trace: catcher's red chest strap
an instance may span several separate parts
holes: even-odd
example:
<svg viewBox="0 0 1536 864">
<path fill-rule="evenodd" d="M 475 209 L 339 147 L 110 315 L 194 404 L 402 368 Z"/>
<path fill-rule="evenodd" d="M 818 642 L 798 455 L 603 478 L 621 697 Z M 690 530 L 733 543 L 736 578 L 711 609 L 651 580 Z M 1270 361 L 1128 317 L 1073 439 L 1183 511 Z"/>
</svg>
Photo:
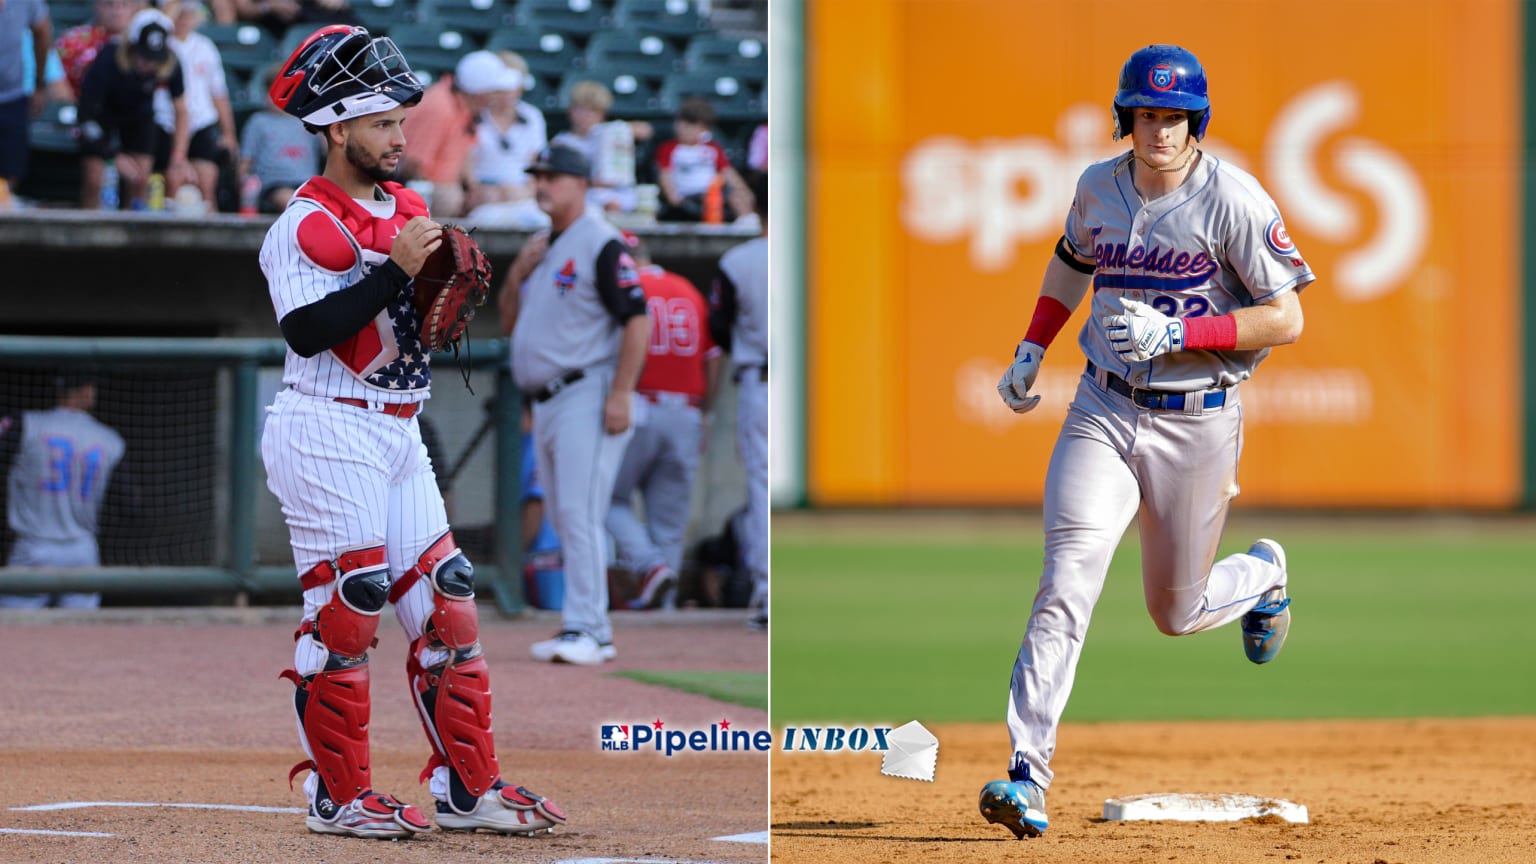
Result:
<svg viewBox="0 0 1536 864">
<path fill-rule="evenodd" d="M 395 215 L 388 219 L 380 219 L 371 213 L 333 182 L 322 176 L 310 178 L 294 195 L 316 201 L 337 217 L 363 248 L 388 254 L 399 231 L 412 217 L 429 215 L 426 204 L 419 194 L 397 183 L 386 181 L 378 185 L 382 190 L 396 199 Z M 325 266 L 307 247 L 312 259 Z"/>
</svg>

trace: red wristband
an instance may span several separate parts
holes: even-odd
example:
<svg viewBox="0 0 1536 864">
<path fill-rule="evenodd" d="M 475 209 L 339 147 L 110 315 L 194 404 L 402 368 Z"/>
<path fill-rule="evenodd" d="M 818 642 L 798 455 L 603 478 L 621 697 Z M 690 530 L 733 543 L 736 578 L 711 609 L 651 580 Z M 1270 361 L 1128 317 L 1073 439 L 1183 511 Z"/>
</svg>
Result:
<svg viewBox="0 0 1536 864">
<path fill-rule="evenodd" d="M 1057 299 L 1047 296 L 1041 296 L 1038 300 L 1029 328 L 1024 338 L 1047 349 L 1070 318 L 1072 311 Z"/>
<path fill-rule="evenodd" d="M 1237 340 L 1237 329 L 1235 318 L 1231 313 L 1222 316 L 1189 318 L 1184 320 L 1185 330 L 1183 345 L 1185 349 L 1214 350 L 1232 350 L 1236 348 Z"/>
</svg>

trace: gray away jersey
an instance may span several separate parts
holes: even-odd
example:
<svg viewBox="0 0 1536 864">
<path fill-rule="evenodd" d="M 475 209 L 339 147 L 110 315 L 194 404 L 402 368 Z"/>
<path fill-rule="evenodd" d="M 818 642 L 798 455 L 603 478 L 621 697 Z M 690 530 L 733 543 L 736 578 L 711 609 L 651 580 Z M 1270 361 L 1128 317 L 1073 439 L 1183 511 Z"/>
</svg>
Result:
<svg viewBox="0 0 1536 864">
<path fill-rule="evenodd" d="M 1184 318 L 1225 315 L 1236 309 L 1265 303 L 1286 291 L 1299 291 L 1316 278 L 1288 236 L 1276 205 L 1253 176 L 1203 152 L 1184 185 L 1143 206 L 1133 185 L 1129 153 L 1093 164 L 1082 173 L 1066 223 L 1065 238 L 1079 255 L 1095 259 L 1090 317 L 1078 340 L 1088 360 L 1142 388 L 1184 391 L 1230 386 L 1248 378 L 1270 350 L 1232 351 L 1191 350 L 1162 355 L 1145 362 L 1125 363 L 1109 344 L 1100 319 L 1122 313 L 1121 297 L 1145 302 L 1166 315 Z"/>
<path fill-rule="evenodd" d="M 95 538 L 99 514 L 111 474 L 124 454 L 125 444 L 119 433 L 84 412 L 63 407 L 44 411 L 25 412 L 21 421 L 21 438 L 8 480 L 8 524 L 20 537 L 63 542 Z"/>
<path fill-rule="evenodd" d="M 608 242 L 622 238 L 619 232 L 603 218 L 587 211 L 555 239 L 540 262 L 520 288 L 519 310 L 511 339 L 511 366 L 515 382 L 525 392 L 535 391 L 566 372 L 602 365 L 617 365 L 622 330 L 596 290 L 595 272 L 598 255 Z"/>
<path fill-rule="evenodd" d="M 735 287 L 737 308 L 731 339 L 731 358 L 734 366 L 767 364 L 768 339 L 768 238 L 757 237 L 727 251 L 720 260 L 720 268 Z"/>
</svg>

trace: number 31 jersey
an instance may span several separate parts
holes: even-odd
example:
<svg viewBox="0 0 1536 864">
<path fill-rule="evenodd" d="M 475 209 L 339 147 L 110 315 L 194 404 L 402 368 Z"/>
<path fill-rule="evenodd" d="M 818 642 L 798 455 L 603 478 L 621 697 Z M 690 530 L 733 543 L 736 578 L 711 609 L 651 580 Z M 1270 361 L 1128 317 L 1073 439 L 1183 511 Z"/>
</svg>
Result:
<svg viewBox="0 0 1536 864">
<path fill-rule="evenodd" d="M 1267 303 L 1286 291 L 1299 291 L 1316 278 L 1288 235 L 1275 204 L 1253 176 L 1202 151 L 1186 182 L 1170 193 L 1143 205 L 1133 183 L 1130 153 L 1093 164 L 1081 176 L 1065 227 L 1066 240 L 1080 256 L 1095 260 L 1090 316 L 1078 340 L 1087 358 L 1101 369 L 1115 372 L 1138 388 L 1184 391 L 1230 386 L 1248 378 L 1269 351 L 1181 351 L 1134 363 L 1122 361 L 1106 338 L 1101 318 L 1122 313 L 1121 298 L 1139 300 L 1172 317 L 1220 316 L 1241 308 Z"/>
</svg>

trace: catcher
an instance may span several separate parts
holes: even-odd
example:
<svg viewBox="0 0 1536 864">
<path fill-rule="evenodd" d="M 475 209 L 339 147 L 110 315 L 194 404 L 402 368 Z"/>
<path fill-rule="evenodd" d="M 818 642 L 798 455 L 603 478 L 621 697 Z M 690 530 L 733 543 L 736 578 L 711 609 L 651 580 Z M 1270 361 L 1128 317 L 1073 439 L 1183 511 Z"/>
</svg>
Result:
<svg viewBox="0 0 1536 864">
<path fill-rule="evenodd" d="M 340 24 L 319 29 L 294 51 L 269 91 L 274 103 L 324 137 L 328 151 L 325 172 L 302 185 L 266 236 L 259 258 L 287 346 L 282 389 L 269 409 L 261 446 L 269 486 L 282 503 L 305 603 L 292 668 L 282 674 L 296 686 L 293 702 L 305 758 L 289 776 L 303 772 L 309 831 L 372 838 L 405 838 L 432 829 L 423 811 L 373 787 L 369 770 L 370 648 L 388 602 L 410 641 L 404 669 L 431 753 L 425 770 L 440 829 L 533 834 L 566 822 L 556 804 L 503 779 L 493 738 L 490 676 L 478 636 L 473 567 L 455 543 L 416 416 L 430 392 L 430 351 L 456 342 L 485 291 L 490 267 L 468 236 L 432 221 L 420 196 L 392 181 L 404 143 L 402 120 L 422 89 L 392 41 Z"/>
</svg>

